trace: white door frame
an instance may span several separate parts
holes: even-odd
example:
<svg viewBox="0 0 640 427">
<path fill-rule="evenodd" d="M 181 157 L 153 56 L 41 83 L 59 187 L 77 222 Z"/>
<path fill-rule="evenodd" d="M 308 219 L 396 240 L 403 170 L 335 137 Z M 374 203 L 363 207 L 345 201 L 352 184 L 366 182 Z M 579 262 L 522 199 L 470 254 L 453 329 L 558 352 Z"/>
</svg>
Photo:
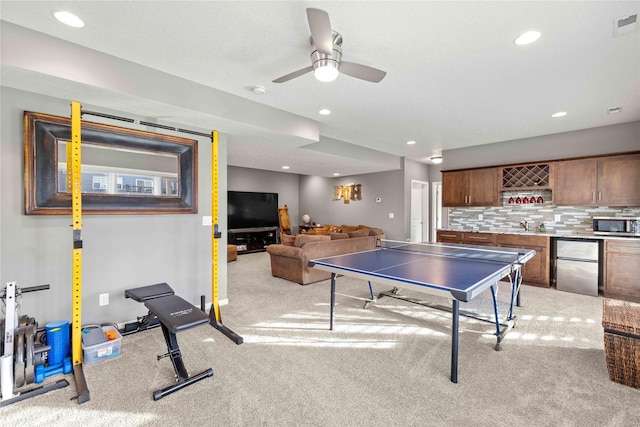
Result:
<svg viewBox="0 0 640 427">
<path fill-rule="evenodd" d="M 429 183 L 415 180 L 411 180 L 411 202 L 410 225 L 410 241 L 415 242 L 421 242 L 428 241 L 429 227 Z M 415 204 L 420 206 L 418 210 L 420 216 L 419 220 L 421 225 L 420 230 L 420 235 L 415 235 L 413 224 L 412 226 L 414 207 L 418 208 Z M 414 193 L 414 189 L 419 191 L 415 192 Z"/>
<path fill-rule="evenodd" d="M 436 232 L 437 229 L 442 228 L 443 224 L 443 219 L 442 196 L 442 182 L 432 182 L 432 190 L 431 217 L 433 220 L 431 224 L 431 242 L 436 242 L 437 237 Z"/>
</svg>

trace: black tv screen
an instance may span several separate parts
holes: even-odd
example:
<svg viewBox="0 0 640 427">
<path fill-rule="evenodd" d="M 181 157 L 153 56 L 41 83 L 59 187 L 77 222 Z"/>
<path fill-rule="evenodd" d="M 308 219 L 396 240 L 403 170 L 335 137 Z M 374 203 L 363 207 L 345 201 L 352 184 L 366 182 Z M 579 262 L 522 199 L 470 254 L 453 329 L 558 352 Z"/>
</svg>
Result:
<svg viewBox="0 0 640 427">
<path fill-rule="evenodd" d="M 228 191 L 228 203 L 227 207 L 228 217 L 228 229 L 237 229 L 279 226 L 278 211 L 278 193 L 273 193 Z"/>
</svg>

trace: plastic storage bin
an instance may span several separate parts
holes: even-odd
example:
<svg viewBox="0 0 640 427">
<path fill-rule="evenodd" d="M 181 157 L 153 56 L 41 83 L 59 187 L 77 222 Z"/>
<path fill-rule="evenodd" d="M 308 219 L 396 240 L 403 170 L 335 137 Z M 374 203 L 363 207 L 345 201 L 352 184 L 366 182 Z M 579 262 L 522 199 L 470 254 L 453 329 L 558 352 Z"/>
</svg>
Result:
<svg viewBox="0 0 640 427">
<path fill-rule="evenodd" d="M 83 362 L 87 364 L 93 364 L 105 360 L 114 358 L 120 355 L 122 337 L 118 330 L 112 326 L 102 326 L 103 332 L 110 331 L 115 331 L 116 335 L 116 339 L 88 346 L 82 345 L 83 353 Z"/>
</svg>

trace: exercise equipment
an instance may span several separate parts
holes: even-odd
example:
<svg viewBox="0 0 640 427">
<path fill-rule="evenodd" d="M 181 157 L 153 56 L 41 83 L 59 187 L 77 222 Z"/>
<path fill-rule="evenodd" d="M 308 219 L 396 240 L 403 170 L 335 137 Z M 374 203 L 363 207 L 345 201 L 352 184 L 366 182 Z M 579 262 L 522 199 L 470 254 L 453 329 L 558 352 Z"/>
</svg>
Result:
<svg viewBox="0 0 640 427">
<path fill-rule="evenodd" d="M 42 365 L 36 366 L 35 371 L 35 383 L 41 383 L 48 377 L 59 374 L 69 374 L 73 371 L 71 360 L 69 357 L 65 357 L 60 363 L 53 365 L 46 366 Z"/>
<path fill-rule="evenodd" d="M 3 347 L 3 353 L 0 364 L 0 408 L 4 406 L 49 392 L 69 385 L 68 381 L 60 380 L 54 383 L 15 393 L 13 389 L 35 382 L 35 372 L 39 367 L 43 367 L 43 353 L 50 350 L 50 346 L 41 346 L 37 349 L 35 337 L 37 326 L 35 319 L 25 316 L 18 316 L 19 299 L 23 293 L 49 289 L 49 285 L 35 286 L 21 289 L 16 287 L 16 282 L 8 282 L 4 290 L 0 293 L 0 297 L 5 305 L 5 315 L 2 341 Z"/>
<path fill-rule="evenodd" d="M 166 283 L 155 284 L 144 287 L 124 291 L 125 298 L 130 298 L 139 302 L 143 302 L 150 299 L 173 295 L 174 295 L 173 289 Z M 120 331 L 121 335 L 126 335 L 157 327 L 161 325 L 156 315 L 149 311 L 148 314 L 138 318 L 136 322 L 125 324 L 123 328 Z"/>
<path fill-rule="evenodd" d="M 221 238 L 221 233 L 218 228 L 219 213 L 218 204 L 219 191 L 218 190 L 219 151 L 218 132 L 213 130 L 211 135 L 212 145 L 212 224 L 213 222 L 212 232 L 212 301 L 209 314 L 209 323 L 237 344 L 239 345 L 243 343 L 243 338 L 225 326 L 222 322 L 218 296 L 218 292 L 219 274 L 218 270 L 219 262 L 219 249 L 217 239 Z"/>
<path fill-rule="evenodd" d="M 190 377 L 184 365 L 177 340 L 176 333 L 203 324 L 209 323 L 209 318 L 205 312 L 199 309 L 180 297 L 175 295 L 171 287 L 166 282 L 137 288 L 125 290 L 125 296 L 142 303 L 150 310 L 148 316 L 155 316 L 160 324 L 167 346 L 167 353 L 157 356 L 158 361 L 166 357 L 170 357 L 173 365 L 177 382 L 167 387 L 153 392 L 153 399 L 158 400 L 165 396 L 203 379 L 214 375 L 211 368 Z"/>
<path fill-rule="evenodd" d="M 71 102 L 71 144 L 67 144 L 67 164 L 70 171 L 67 175 L 67 191 L 71 193 L 72 229 L 73 236 L 72 243 L 72 316 L 71 339 L 71 353 L 78 403 L 82 404 L 90 400 L 90 394 L 83 371 L 82 362 L 82 308 L 82 250 L 83 246 L 82 235 L 82 204 L 81 181 L 81 105 L 76 100 Z"/>
</svg>

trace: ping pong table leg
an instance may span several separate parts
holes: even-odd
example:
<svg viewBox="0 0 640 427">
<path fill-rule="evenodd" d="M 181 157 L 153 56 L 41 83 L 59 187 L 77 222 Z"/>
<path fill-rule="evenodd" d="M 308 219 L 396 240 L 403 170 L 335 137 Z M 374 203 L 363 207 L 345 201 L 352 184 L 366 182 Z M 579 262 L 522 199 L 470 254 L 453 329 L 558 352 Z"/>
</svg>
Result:
<svg viewBox="0 0 640 427">
<path fill-rule="evenodd" d="M 458 359 L 458 341 L 459 319 L 459 301 L 453 298 L 452 307 L 452 339 L 451 362 L 451 382 L 457 383 Z"/>
<path fill-rule="evenodd" d="M 333 330 L 334 326 L 335 303 L 336 274 L 337 273 L 332 273 L 331 276 L 331 296 L 330 317 L 330 330 Z"/>
</svg>

